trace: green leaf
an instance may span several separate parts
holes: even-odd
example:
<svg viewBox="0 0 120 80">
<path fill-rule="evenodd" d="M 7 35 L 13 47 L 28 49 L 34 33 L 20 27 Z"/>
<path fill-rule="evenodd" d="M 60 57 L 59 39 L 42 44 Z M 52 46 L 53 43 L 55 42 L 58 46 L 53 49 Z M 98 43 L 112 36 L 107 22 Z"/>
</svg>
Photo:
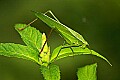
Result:
<svg viewBox="0 0 120 80">
<path fill-rule="evenodd" d="M 29 47 L 18 44 L 10 43 L 0 43 L 0 55 L 6 56 L 9 57 L 14 57 L 21 58 L 29 60 L 31 60 L 38 63 L 38 53 L 34 50 Z"/>
<path fill-rule="evenodd" d="M 96 62 L 95 64 L 84 66 L 86 67 L 79 68 L 77 73 L 78 79 L 79 80 L 97 80 L 96 72 L 97 64 Z"/>
<path fill-rule="evenodd" d="M 91 50 L 92 54 L 93 55 L 97 56 L 103 59 L 107 62 L 108 62 L 111 67 L 113 65 L 103 56 L 93 50 Z"/>
<path fill-rule="evenodd" d="M 50 64 L 52 65 L 47 66 L 49 67 L 41 66 L 41 70 L 45 80 L 60 80 L 60 71 L 58 66 L 56 65 L 54 65 Z"/>
<path fill-rule="evenodd" d="M 42 36 L 42 47 L 43 49 L 41 49 L 43 51 L 39 55 L 41 59 L 40 60 L 41 65 L 48 66 L 50 60 L 50 47 L 49 48 L 46 41 L 47 39 L 46 39 L 46 36 L 44 32 Z M 45 42 L 46 42 L 46 43 Z M 45 44 L 45 45 L 44 45 Z"/>
<path fill-rule="evenodd" d="M 84 54 L 88 54 L 97 56 L 105 60 L 106 61 L 112 66 L 108 60 L 103 56 L 93 50 L 91 50 L 87 48 L 83 48 L 79 46 L 80 47 L 72 47 L 71 46 L 72 50 L 70 49 L 69 44 L 67 48 L 64 48 L 62 47 L 64 46 L 60 46 L 54 49 L 53 53 L 52 53 L 50 61 L 53 62 L 55 60 L 56 60 L 70 56 L 80 55 Z M 62 50 L 61 48 L 62 48 L 63 48 Z M 61 50 L 60 52 L 60 48 Z M 72 51 L 73 49 L 73 53 Z"/>
<path fill-rule="evenodd" d="M 37 30 L 33 27 L 29 26 L 22 30 L 18 30 L 21 28 L 23 28 L 27 25 L 25 24 L 17 24 L 16 23 L 15 28 L 21 36 L 21 37 L 27 46 L 29 46 L 34 49 L 38 51 L 39 51 L 40 47 L 41 49 L 42 41 L 42 34 L 38 31 L 40 30 Z"/>
</svg>

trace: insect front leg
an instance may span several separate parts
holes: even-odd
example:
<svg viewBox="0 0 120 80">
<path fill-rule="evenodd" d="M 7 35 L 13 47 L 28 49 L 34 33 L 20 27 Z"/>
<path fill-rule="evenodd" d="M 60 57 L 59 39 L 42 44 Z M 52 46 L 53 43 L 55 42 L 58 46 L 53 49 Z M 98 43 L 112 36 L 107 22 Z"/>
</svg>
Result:
<svg viewBox="0 0 120 80">
<path fill-rule="evenodd" d="M 33 23 L 39 19 L 37 18 L 35 19 L 31 22 L 22 28 L 18 28 L 19 31 L 20 29 L 20 31 L 25 29 L 25 28 L 29 26 Z"/>
<path fill-rule="evenodd" d="M 45 14 L 49 13 L 54 17 L 52 18 L 56 18 L 54 19 L 59 22 L 59 21 L 52 12 L 53 11 L 49 10 L 44 13 Z M 47 41 L 51 34 L 53 30 L 53 28 L 52 28 L 49 34 L 47 39 L 44 44 L 40 52 L 41 53 Z"/>
<path fill-rule="evenodd" d="M 22 28 L 18 28 L 18 30 L 22 31 L 23 30 L 27 27 L 31 25 L 33 23 L 39 19 L 37 18 L 35 19 Z M 59 21 L 54 15 L 51 10 L 49 10 L 44 13 L 45 14 L 49 13 L 54 17 L 52 18 L 56 18 L 54 19 L 59 22 Z"/>
</svg>

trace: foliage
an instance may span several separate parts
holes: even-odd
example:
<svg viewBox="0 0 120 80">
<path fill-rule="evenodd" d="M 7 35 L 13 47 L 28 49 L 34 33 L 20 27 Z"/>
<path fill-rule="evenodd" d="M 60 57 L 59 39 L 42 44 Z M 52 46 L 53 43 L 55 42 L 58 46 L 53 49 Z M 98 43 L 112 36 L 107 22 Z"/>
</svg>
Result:
<svg viewBox="0 0 120 80">
<path fill-rule="evenodd" d="M 67 27 L 62 25 L 63 24 L 48 17 L 48 16 L 41 13 L 39 13 L 46 22 L 45 23 L 53 27 L 60 33 L 62 37 L 66 40 L 67 44 L 63 45 L 61 45 L 55 48 L 51 54 L 50 51 L 50 46 L 48 46 L 46 42 L 47 40 L 44 32 L 43 35 L 39 30 L 35 29 L 35 28 L 25 24 L 17 24 L 16 23 L 15 28 L 20 35 L 22 39 L 26 45 L 17 44 L 13 43 L 0 43 L 0 55 L 6 56 L 9 57 L 15 57 L 24 59 L 33 61 L 39 64 L 41 71 L 44 77 L 44 79 L 49 80 L 60 80 L 60 71 L 58 66 L 53 64 L 53 62 L 59 59 L 61 59 L 69 56 L 82 55 L 88 54 L 97 56 L 103 59 L 109 63 L 111 65 L 109 61 L 104 57 L 98 53 L 93 50 L 89 49 L 87 46 L 88 44 L 80 34 L 71 29 Z M 95 75 L 96 73 L 96 68 L 97 64 L 92 64 L 94 65 L 89 65 L 82 68 L 78 69 L 77 76 L 78 74 L 78 80 L 95 80 L 97 79 Z M 93 74 L 93 79 L 89 79 Z M 35 15 L 37 15 L 39 17 L 38 13 L 35 13 Z M 84 77 L 87 76 L 89 77 Z M 57 25 L 57 29 L 56 27 Z M 83 46 L 84 44 L 84 48 Z M 25 29 L 22 29 L 23 28 Z M 67 37 L 68 36 L 70 37 Z"/>
<path fill-rule="evenodd" d="M 97 64 L 96 63 L 94 64 L 88 65 L 84 67 L 79 68 L 77 73 L 78 79 L 79 80 L 97 80 L 96 74 L 96 70 Z"/>
<path fill-rule="evenodd" d="M 56 65 L 49 65 L 48 67 L 42 66 L 41 67 L 41 71 L 43 75 L 46 80 L 60 80 L 60 71 L 58 66 Z"/>
</svg>

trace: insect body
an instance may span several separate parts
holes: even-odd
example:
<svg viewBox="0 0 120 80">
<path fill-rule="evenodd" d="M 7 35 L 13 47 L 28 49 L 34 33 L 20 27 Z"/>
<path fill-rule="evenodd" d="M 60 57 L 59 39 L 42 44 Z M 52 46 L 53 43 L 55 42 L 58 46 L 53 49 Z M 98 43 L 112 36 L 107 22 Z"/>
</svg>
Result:
<svg viewBox="0 0 120 80">
<path fill-rule="evenodd" d="M 35 12 L 35 15 L 44 22 L 50 27 L 53 29 L 54 29 L 58 32 L 59 32 L 62 37 L 64 38 L 67 43 L 71 45 L 72 44 L 81 46 L 80 45 L 83 47 L 86 47 L 84 46 L 88 45 L 87 41 L 85 41 L 83 37 L 78 33 L 66 26 L 61 23 L 57 20 L 55 20 L 44 14 L 39 12 Z M 54 17 L 56 18 L 57 17 L 53 16 Z"/>
<path fill-rule="evenodd" d="M 55 17 L 51 11 L 49 11 L 51 14 L 56 20 L 53 19 L 43 13 L 35 12 L 35 15 L 50 27 L 53 29 L 54 29 L 64 38 L 67 43 L 67 45 L 63 45 L 62 47 L 57 54 L 55 59 L 59 56 L 59 52 L 60 53 L 62 49 L 66 48 L 70 48 L 73 53 L 74 56 L 74 49 L 73 51 L 72 47 L 79 47 L 84 48 L 88 45 L 90 45 L 86 42 L 88 41 L 85 41 L 83 37 L 81 36 L 83 35 L 81 35 L 68 27 L 59 22 L 59 20 Z"/>
<path fill-rule="evenodd" d="M 79 46 L 83 48 L 87 47 L 85 46 L 88 45 L 87 41 L 85 41 L 83 37 L 81 36 L 83 35 L 81 35 L 68 27 L 59 22 L 59 21 L 50 10 L 46 12 L 45 13 L 37 12 L 33 11 L 37 17 L 37 18 L 30 23 L 27 25 L 29 25 L 34 22 L 39 18 L 40 19 L 44 22 L 50 27 L 53 29 L 51 30 L 55 29 L 62 37 L 63 38 L 64 38 L 67 43 L 67 45 L 63 45 L 63 47 L 62 47 L 57 55 L 58 56 L 61 50 L 65 48 L 70 48 L 73 53 L 75 52 L 73 51 L 72 47 L 79 47 Z M 46 15 L 47 12 L 48 14 L 48 12 L 55 18 L 53 19 Z M 40 52 L 41 53 L 42 52 L 44 47 L 45 46 L 43 46 Z M 22 30 L 28 26 L 25 26 L 25 27 L 20 30 Z M 44 45 L 47 43 L 45 41 Z"/>
</svg>

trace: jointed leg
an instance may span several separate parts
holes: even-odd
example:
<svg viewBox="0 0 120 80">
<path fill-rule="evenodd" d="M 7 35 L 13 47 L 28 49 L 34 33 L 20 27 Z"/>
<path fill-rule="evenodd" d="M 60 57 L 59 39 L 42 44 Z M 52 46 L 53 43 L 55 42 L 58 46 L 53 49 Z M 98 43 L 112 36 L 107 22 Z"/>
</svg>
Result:
<svg viewBox="0 0 120 80">
<path fill-rule="evenodd" d="M 48 36 L 41 49 L 40 53 L 43 51 L 44 47 L 48 40 L 53 30 L 54 29 L 51 29 Z"/>
<path fill-rule="evenodd" d="M 23 30 L 27 27 L 39 19 L 37 18 L 35 19 L 31 22 L 22 28 L 19 28 L 19 30 Z M 50 13 L 56 20 L 56 21 L 60 22 L 59 21 L 54 15 L 52 12 L 53 11 L 48 10 L 48 11 L 43 14 L 45 14 Z M 45 42 L 40 52 L 41 53 L 42 52 L 47 41 L 50 36 L 50 34 L 51 34 L 53 29 L 51 29 L 51 30 L 46 41 Z"/>
<path fill-rule="evenodd" d="M 22 28 L 18 28 L 19 30 L 23 30 L 27 27 L 31 25 L 33 23 L 39 19 L 37 18 L 35 19 L 31 22 Z"/>
<path fill-rule="evenodd" d="M 48 37 L 45 42 L 44 45 L 43 45 L 41 50 L 40 53 L 43 51 L 44 47 L 48 40 L 53 30 L 52 28 L 48 36 Z M 60 22 L 59 21 L 54 15 L 52 12 L 53 11 L 48 10 L 48 11 L 43 14 L 45 14 L 50 13 L 56 20 L 56 21 Z"/>
<path fill-rule="evenodd" d="M 27 27 L 31 25 L 33 23 L 39 19 L 37 18 L 35 19 L 31 22 L 22 28 L 18 28 L 18 30 L 23 30 Z M 48 11 L 43 14 L 51 13 L 50 14 L 54 17 L 52 18 L 56 18 L 54 19 L 59 22 L 59 21 L 54 15 L 51 10 L 48 10 Z"/>
<path fill-rule="evenodd" d="M 55 20 L 59 22 L 59 21 L 55 16 L 51 10 L 49 10 L 43 14 L 51 13 L 50 14 L 52 15 Z"/>
<path fill-rule="evenodd" d="M 74 52 L 72 48 L 73 47 L 79 47 L 79 45 L 69 45 L 67 46 L 62 46 L 62 47 L 59 51 L 55 59 L 54 60 L 58 57 L 60 52 L 61 52 L 62 49 L 66 48 L 70 48 L 74 56 Z"/>
</svg>

